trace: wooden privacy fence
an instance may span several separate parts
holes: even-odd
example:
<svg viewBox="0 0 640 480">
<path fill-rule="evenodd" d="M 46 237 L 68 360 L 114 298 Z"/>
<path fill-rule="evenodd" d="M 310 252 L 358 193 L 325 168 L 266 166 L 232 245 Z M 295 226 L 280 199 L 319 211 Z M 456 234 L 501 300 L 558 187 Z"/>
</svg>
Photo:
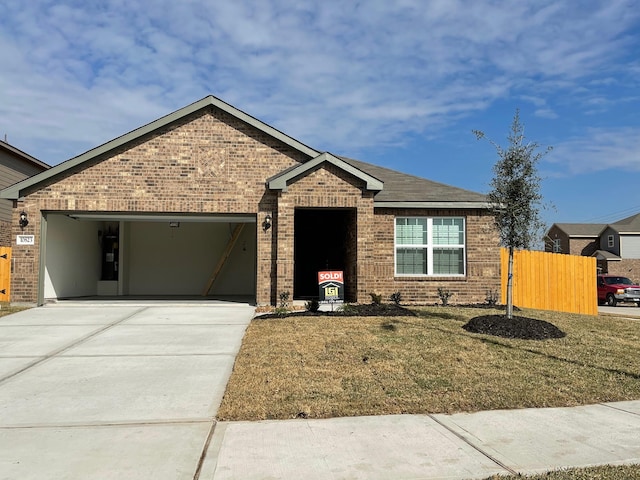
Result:
<svg viewBox="0 0 640 480">
<path fill-rule="evenodd" d="M 10 288 L 11 266 L 11 248 L 7 247 L 0 247 L 0 302 L 9 302 L 10 296 Z"/>
<path fill-rule="evenodd" d="M 513 304 L 518 307 L 594 315 L 598 314 L 596 282 L 596 259 L 592 257 L 558 254 L 537 251 L 515 250 L 514 255 L 513 278 Z M 501 251 L 501 263 L 502 303 L 506 303 L 508 264 L 508 249 L 504 248 Z"/>
</svg>

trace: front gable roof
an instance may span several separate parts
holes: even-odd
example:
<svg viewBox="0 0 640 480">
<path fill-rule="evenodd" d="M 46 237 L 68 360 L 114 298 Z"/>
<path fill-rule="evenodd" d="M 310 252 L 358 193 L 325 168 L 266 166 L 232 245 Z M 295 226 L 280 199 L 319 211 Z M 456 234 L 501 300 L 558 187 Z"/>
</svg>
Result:
<svg viewBox="0 0 640 480">
<path fill-rule="evenodd" d="M 279 190 L 286 191 L 289 183 L 310 171 L 325 162 L 333 165 L 363 181 L 366 185 L 367 190 L 381 191 L 383 188 L 383 182 L 362 170 L 353 166 L 341 159 L 329 153 L 325 152 L 310 160 L 302 164 L 296 165 L 286 170 L 267 180 L 268 187 L 272 190 Z"/>
<path fill-rule="evenodd" d="M 22 192 L 29 187 L 33 187 L 56 176 L 63 174 L 69 170 L 92 160 L 99 156 L 119 148 L 128 143 L 136 140 L 155 131 L 159 130 L 200 110 L 213 106 L 233 116 L 270 136 L 307 155 L 311 158 L 317 157 L 320 153 L 276 129 L 211 95 L 127 133 L 93 149 L 53 167 L 48 170 L 17 183 L 0 192 L 0 198 L 18 199 L 22 196 Z"/>
</svg>

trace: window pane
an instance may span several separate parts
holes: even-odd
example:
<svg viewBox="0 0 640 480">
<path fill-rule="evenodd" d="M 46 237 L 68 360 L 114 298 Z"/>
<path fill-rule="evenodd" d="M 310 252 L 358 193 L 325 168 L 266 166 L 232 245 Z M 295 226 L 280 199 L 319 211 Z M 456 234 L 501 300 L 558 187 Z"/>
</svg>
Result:
<svg viewBox="0 0 640 480">
<path fill-rule="evenodd" d="M 455 248 L 451 249 L 434 249 L 433 256 L 433 268 L 434 274 L 453 274 L 458 275 L 464 274 L 464 257 L 462 248 Z"/>
<path fill-rule="evenodd" d="M 418 274 L 427 275 L 427 270 L 426 264 L 427 256 L 427 251 L 423 248 L 397 248 L 396 263 L 397 261 L 396 270 L 396 274 Z"/>
<path fill-rule="evenodd" d="M 423 245 L 427 243 L 427 222 L 425 218 L 396 218 L 396 244 L 403 245 Z"/>
<path fill-rule="evenodd" d="M 434 245 L 460 245 L 464 244 L 464 233 L 463 218 L 433 218 L 433 239 Z"/>
</svg>

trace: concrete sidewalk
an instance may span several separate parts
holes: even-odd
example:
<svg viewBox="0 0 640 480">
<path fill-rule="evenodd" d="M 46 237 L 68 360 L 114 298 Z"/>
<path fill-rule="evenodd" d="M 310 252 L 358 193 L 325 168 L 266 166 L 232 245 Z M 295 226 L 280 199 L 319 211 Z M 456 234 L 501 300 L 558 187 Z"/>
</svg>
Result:
<svg viewBox="0 0 640 480">
<path fill-rule="evenodd" d="M 390 479 L 476 479 L 498 474 L 520 473 L 529 474 L 568 467 L 581 467 L 605 464 L 623 464 L 640 463 L 640 401 L 592 405 L 583 407 L 495 411 L 449 415 L 405 415 L 370 417 L 352 417 L 322 420 L 301 420 L 246 422 L 221 422 L 217 424 L 200 478 L 217 480 L 234 479 Z"/>
</svg>

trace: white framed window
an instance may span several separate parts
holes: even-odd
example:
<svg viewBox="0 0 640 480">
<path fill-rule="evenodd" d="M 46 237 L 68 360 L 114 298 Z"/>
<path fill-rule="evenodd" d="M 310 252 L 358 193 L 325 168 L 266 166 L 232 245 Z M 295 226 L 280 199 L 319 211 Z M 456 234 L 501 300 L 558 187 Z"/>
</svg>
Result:
<svg viewBox="0 0 640 480">
<path fill-rule="evenodd" d="M 614 246 L 614 236 L 612 235 L 608 235 L 608 248 L 613 248 Z"/>
<path fill-rule="evenodd" d="M 562 252 L 561 239 L 557 238 L 553 240 L 553 252 L 556 253 L 560 253 Z"/>
<path fill-rule="evenodd" d="M 395 217 L 395 274 L 411 276 L 464 276 L 466 272 L 465 219 L 461 217 Z"/>
</svg>

